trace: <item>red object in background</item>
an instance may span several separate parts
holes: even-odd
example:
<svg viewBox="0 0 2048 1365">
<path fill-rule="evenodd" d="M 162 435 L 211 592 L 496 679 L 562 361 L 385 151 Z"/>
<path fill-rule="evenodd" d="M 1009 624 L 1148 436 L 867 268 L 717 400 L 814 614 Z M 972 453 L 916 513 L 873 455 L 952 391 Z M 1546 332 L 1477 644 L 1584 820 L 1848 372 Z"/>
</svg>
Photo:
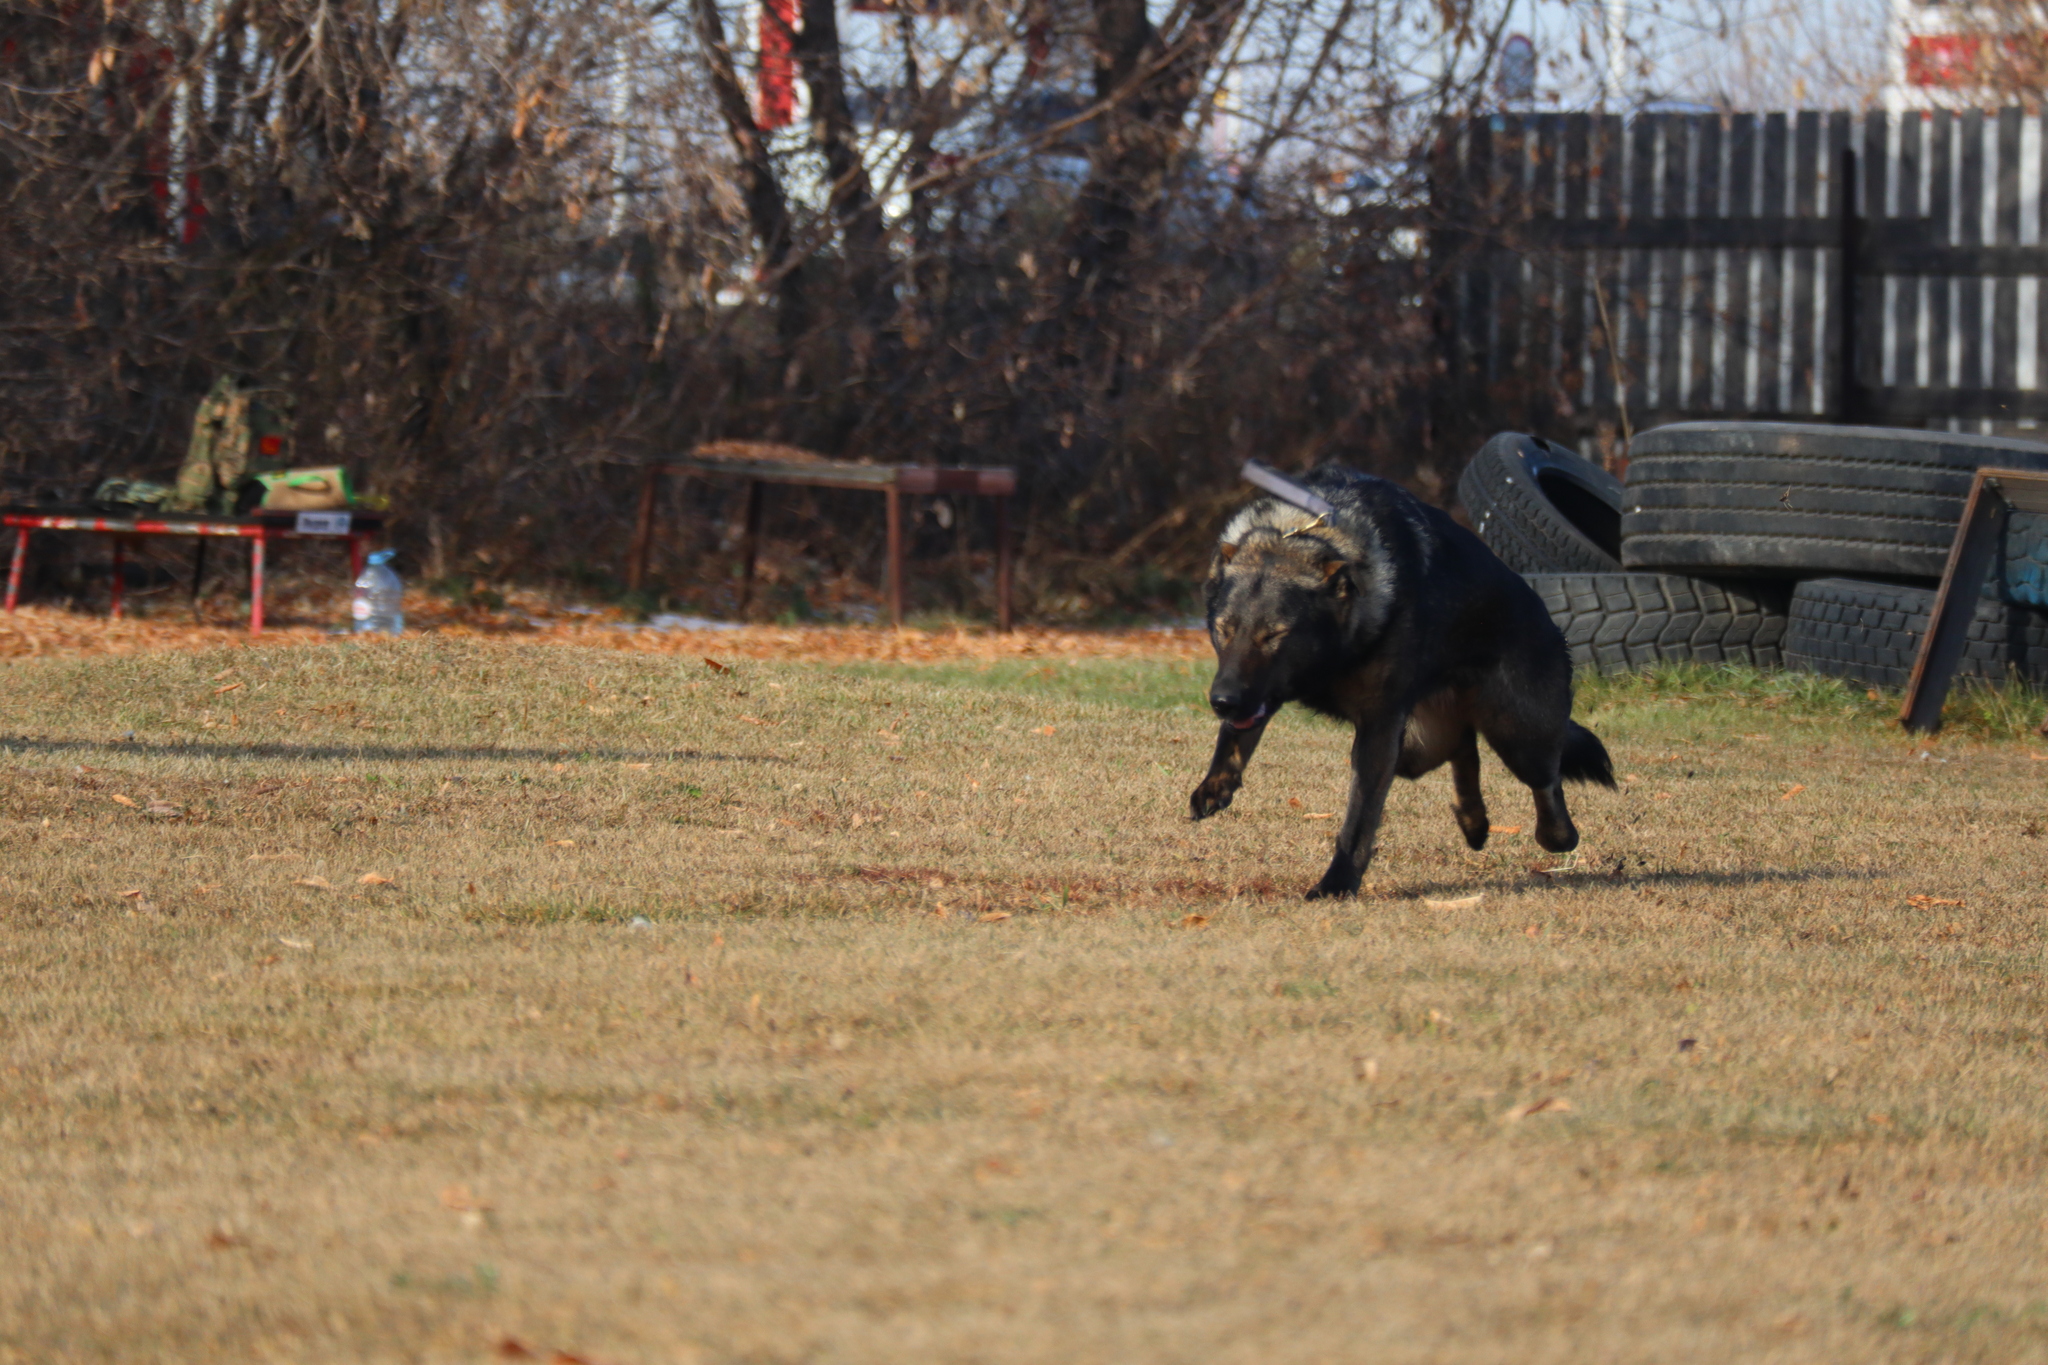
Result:
<svg viewBox="0 0 2048 1365">
<path fill-rule="evenodd" d="M 1976 35 L 1938 34 L 1909 36 L 1905 49 L 1906 78 L 1908 83 L 1915 86 L 1953 88 L 1977 84 L 1982 39 Z"/>
<path fill-rule="evenodd" d="M 794 106 L 794 65 L 792 53 L 797 0 L 760 0 L 758 42 L 759 60 L 757 86 L 758 122 L 763 130 L 780 128 L 792 123 Z"/>
</svg>

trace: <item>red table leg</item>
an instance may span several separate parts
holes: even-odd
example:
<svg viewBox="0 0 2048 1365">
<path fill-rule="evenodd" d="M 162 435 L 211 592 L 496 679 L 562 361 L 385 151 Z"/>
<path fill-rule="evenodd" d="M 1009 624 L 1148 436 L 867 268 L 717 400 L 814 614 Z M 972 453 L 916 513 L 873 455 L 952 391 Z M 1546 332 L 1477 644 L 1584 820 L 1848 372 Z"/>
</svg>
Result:
<svg viewBox="0 0 2048 1365">
<path fill-rule="evenodd" d="M 120 620 L 123 616 L 123 595 L 126 555 L 126 543 L 124 538 L 115 535 L 113 541 L 110 619 Z"/>
<path fill-rule="evenodd" d="M 16 541 L 12 555 L 5 596 L 5 610 L 9 613 L 16 611 L 25 563 L 26 553 L 31 533 L 27 527 L 18 528 Z"/>
<path fill-rule="evenodd" d="M 350 535 L 348 542 L 350 565 L 350 587 L 353 588 L 355 582 L 364 571 L 364 537 L 357 535 Z"/>
<path fill-rule="evenodd" d="M 250 634 L 261 634 L 264 623 L 264 602 L 266 547 L 266 537 L 260 533 L 251 538 L 251 603 Z"/>
</svg>

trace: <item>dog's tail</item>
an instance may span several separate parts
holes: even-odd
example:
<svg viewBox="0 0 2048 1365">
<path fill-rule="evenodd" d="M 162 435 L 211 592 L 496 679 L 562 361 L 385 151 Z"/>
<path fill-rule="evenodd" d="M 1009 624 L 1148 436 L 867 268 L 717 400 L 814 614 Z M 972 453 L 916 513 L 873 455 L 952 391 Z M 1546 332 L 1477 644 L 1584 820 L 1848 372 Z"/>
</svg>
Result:
<svg viewBox="0 0 2048 1365">
<path fill-rule="evenodd" d="M 1568 722 L 1560 766 L 1560 775 L 1565 780 L 1597 783 L 1612 789 L 1616 787 L 1611 760 L 1601 740 L 1589 730 L 1575 722 Z"/>
</svg>

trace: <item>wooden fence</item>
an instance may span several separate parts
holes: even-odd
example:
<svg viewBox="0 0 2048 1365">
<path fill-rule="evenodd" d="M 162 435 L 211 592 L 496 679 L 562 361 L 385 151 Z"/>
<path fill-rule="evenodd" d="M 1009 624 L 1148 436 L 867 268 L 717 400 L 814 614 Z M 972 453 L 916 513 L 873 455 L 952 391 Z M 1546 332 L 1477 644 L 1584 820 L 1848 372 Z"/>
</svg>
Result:
<svg viewBox="0 0 2048 1365">
<path fill-rule="evenodd" d="M 1582 417 L 1629 417 L 1633 425 L 1714 414 L 1974 428 L 2048 419 L 2048 326 L 2041 325 L 2048 252 L 2042 241 L 2048 148 L 2041 115 L 2010 109 L 1985 112 L 1586 115 L 1506 115 L 1468 120 L 1442 141 L 1433 170 L 1431 251 L 1440 269 L 1439 319 L 1452 378 Z"/>
</svg>

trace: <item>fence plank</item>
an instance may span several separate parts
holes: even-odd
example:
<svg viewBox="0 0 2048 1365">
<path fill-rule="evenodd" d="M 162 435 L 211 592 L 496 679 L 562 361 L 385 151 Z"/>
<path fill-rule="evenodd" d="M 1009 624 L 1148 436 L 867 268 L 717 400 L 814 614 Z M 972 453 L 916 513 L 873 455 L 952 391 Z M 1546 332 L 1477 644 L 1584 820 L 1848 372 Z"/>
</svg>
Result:
<svg viewBox="0 0 2048 1365">
<path fill-rule="evenodd" d="M 1613 412 L 1622 400 L 1614 379 L 1621 362 L 1624 333 L 1620 292 L 1621 277 L 1619 253 L 1596 251 L 1589 254 L 1595 306 L 1593 325 L 1599 330 L 1600 345 L 1593 359 L 1595 412 Z M 1592 209 L 1600 220 L 1612 220 L 1621 216 L 1625 124 L 1619 115 L 1601 115 L 1593 122 L 1594 152 L 1600 172 L 1593 186 Z"/>
<path fill-rule="evenodd" d="M 1688 410 L 1713 406 L 1718 297 L 1725 253 L 1715 248 L 1690 252 L 1687 259 L 1688 305 L 1682 316 L 1686 346 L 1684 386 L 1677 405 Z M 1698 217 L 1718 217 L 1724 213 L 1723 118 L 1718 114 L 1694 119 L 1695 155 L 1692 176 L 1695 197 L 1689 212 Z"/>
<path fill-rule="evenodd" d="M 1651 357 L 1650 366 L 1655 382 L 1649 405 L 1657 411 L 1670 411 L 1682 406 L 1680 364 L 1684 274 L 1684 251 L 1669 247 L 1653 254 L 1653 292 L 1656 304 L 1650 336 Z M 1688 199 L 1691 116 L 1680 114 L 1657 115 L 1658 177 L 1655 213 L 1660 218 L 1689 217 Z"/>
<path fill-rule="evenodd" d="M 1815 413 L 1821 378 L 1821 353 L 1816 344 L 1816 328 L 1819 312 L 1816 295 L 1821 282 L 1817 250 L 1794 248 L 1791 253 L 1790 379 L 1789 411 L 1802 414 Z M 1819 191 L 1826 169 L 1823 156 L 1822 117 L 1818 111 L 1806 110 L 1797 113 L 1794 123 L 1794 215 L 1810 220 L 1820 217 L 1825 200 Z"/>
<path fill-rule="evenodd" d="M 1725 351 L 1725 396 L 1717 401 L 1736 411 L 1754 411 L 1758 408 L 1755 377 L 1757 353 L 1754 325 L 1754 292 L 1752 287 L 1758 253 L 1751 251 L 1728 252 L 1727 298 L 1722 323 Z M 1731 120 L 1730 135 L 1728 203 L 1731 219 L 1749 220 L 1755 216 L 1760 123 L 1754 114 L 1738 114 Z"/>
<path fill-rule="evenodd" d="M 1524 125 L 1518 114 L 1497 117 L 1493 145 L 1490 226 L 1486 263 L 1495 294 L 1488 322 L 1490 342 L 1487 380 L 1497 383 L 1521 377 L 1525 369 L 1526 354 L 1523 265 L 1525 254 L 1509 234 L 1517 234 L 1528 221 L 1528 160 Z"/>
<path fill-rule="evenodd" d="M 1624 299 L 1616 325 L 1623 333 L 1624 377 L 1627 387 L 1627 404 L 1632 416 L 1638 420 L 1651 409 L 1647 384 L 1652 348 L 1651 277 L 1650 253 L 1641 250 L 1622 253 Z M 1627 178 L 1626 185 L 1627 215 L 1632 222 L 1654 218 L 1656 137 L 1653 116 L 1639 116 L 1627 122 Z"/>
<path fill-rule="evenodd" d="M 1754 314 L 1759 357 L 1757 407 L 1763 411 L 1784 412 L 1790 407 L 1781 375 L 1784 301 L 1783 282 L 1784 250 L 1760 251 Z M 1789 216 L 1790 188 L 1787 163 L 1790 150 L 1789 126 L 1784 113 L 1771 113 L 1763 116 L 1760 171 L 1761 217 Z"/>
<path fill-rule="evenodd" d="M 1984 124 L 1982 110 L 1965 110 L 1960 121 L 1959 182 L 1957 192 L 1958 245 L 1982 245 L 1986 191 Z M 1956 283 L 1956 338 L 1960 343 L 1955 386 L 1980 387 L 1986 383 L 1983 348 L 1984 317 L 1982 275 L 1961 276 Z"/>
<path fill-rule="evenodd" d="M 1846 371 L 1855 386 L 1874 386 L 1884 383 L 1882 362 L 1886 319 L 1886 280 L 1882 274 L 1866 273 L 1862 279 L 1844 279 L 1839 296 L 1855 311 L 1854 355 Z M 1857 163 L 1862 223 L 1873 223 L 1888 217 L 1892 117 L 1882 110 L 1873 110 L 1865 116 Z M 1852 394 L 1837 395 L 1837 410 L 1855 414 L 1857 401 Z"/>
<path fill-rule="evenodd" d="M 1592 403 L 1592 376 L 1587 354 L 1587 313 L 1591 306 L 1586 284 L 1590 255 L 1584 252 L 1561 252 L 1557 254 L 1559 331 L 1557 367 L 1559 385 L 1581 405 Z M 1560 185 L 1562 220 L 1568 222 L 1585 218 L 1587 210 L 1590 161 L 1590 115 L 1575 112 L 1560 119 L 1561 154 L 1563 163 Z"/>
<path fill-rule="evenodd" d="M 1523 252 L 1528 280 L 1525 355 L 1526 378 L 1541 381 L 1542 394 L 1547 401 L 1558 383 L 1558 288 L 1561 264 L 1557 253 Z M 1527 210 L 1530 222 L 1555 222 L 1559 197 L 1558 173 L 1562 162 L 1560 138 L 1562 119 L 1558 114 L 1526 115 L 1524 125 L 1530 163 L 1530 179 Z"/>
<path fill-rule="evenodd" d="M 2000 110 L 1996 122 L 1996 198 L 1993 227 L 1995 245 L 2012 247 L 2019 245 L 2019 190 L 2021 109 L 2015 108 Z M 2000 275 L 1993 285 L 1989 380 L 1990 387 L 2009 389 L 2018 388 L 2018 280 L 2010 275 Z"/>
<path fill-rule="evenodd" d="M 1918 274 L 1907 274 L 1896 279 L 1893 318 L 1893 376 L 1891 382 L 1901 387 L 1919 384 L 1921 299 L 1922 281 Z M 1921 179 L 1924 131 L 1927 121 L 1919 111 L 1905 111 L 1899 117 L 1896 189 L 1897 219 L 1914 220 L 1922 218 Z"/>
<path fill-rule="evenodd" d="M 1493 316 L 1491 278 L 1487 266 L 1487 245 L 1483 229 L 1470 248 L 1463 263 L 1464 292 L 1460 331 L 1466 339 L 1465 372 L 1468 382 L 1490 378 L 1491 358 L 1482 354 L 1489 335 Z M 1479 119 L 1469 124 L 1464 163 L 1464 181 L 1468 192 L 1462 199 L 1468 213 L 1478 212 L 1483 225 L 1491 202 L 1494 161 L 1491 120 Z"/>
<path fill-rule="evenodd" d="M 1953 144 L 1956 123 L 1949 110 L 1937 110 L 1927 124 L 1928 216 L 1934 241 L 1953 243 Z M 1952 280 L 1946 275 L 1928 275 L 1925 280 L 1926 339 L 1923 359 L 1925 388 L 1953 387 L 1954 379 L 1950 341 Z"/>
</svg>

